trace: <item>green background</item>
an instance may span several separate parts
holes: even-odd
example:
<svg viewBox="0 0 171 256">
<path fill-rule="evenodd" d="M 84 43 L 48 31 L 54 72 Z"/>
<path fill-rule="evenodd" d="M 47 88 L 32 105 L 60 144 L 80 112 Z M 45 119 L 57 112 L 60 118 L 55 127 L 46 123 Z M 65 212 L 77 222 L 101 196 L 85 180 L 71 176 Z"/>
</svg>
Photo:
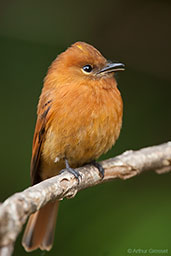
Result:
<svg viewBox="0 0 171 256">
<path fill-rule="evenodd" d="M 100 50 L 107 59 L 118 60 L 126 64 L 126 71 L 117 75 L 118 84 L 123 97 L 124 105 L 124 115 L 123 126 L 120 137 L 113 149 L 102 158 L 109 158 L 129 149 L 137 149 L 147 146 L 159 144 L 170 140 L 171 118 L 171 74 L 170 70 L 171 54 L 170 50 L 171 40 L 171 5 L 170 1 L 121 1 L 117 0 L 101 1 L 29 1 L 21 0 L 11 1 L 0 1 L 0 115 L 1 119 L 0 128 L 0 150 L 1 168 L 0 183 L 1 189 L 0 198 L 1 202 L 17 191 L 21 191 L 30 185 L 29 167 L 30 163 L 32 140 L 36 118 L 36 108 L 44 77 L 51 62 L 57 55 L 71 44 L 79 40 L 90 43 Z M 118 180 L 81 191 L 74 199 L 61 201 L 57 224 L 55 241 L 52 251 L 46 253 L 39 251 L 34 252 L 29 255 L 67 255 L 112 256 L 136 255 L 127 252 L 129 248 L 134 249 L 168 249 L 169 253 L 163 255 L 171 255 L 171 198 L 170 173 L 161 175 L 152 172 L 143 174 L 126 181 Z M 21 245 L 21 234 L 17 240 L 14 255 L 27 255 Z"/>
</svg>

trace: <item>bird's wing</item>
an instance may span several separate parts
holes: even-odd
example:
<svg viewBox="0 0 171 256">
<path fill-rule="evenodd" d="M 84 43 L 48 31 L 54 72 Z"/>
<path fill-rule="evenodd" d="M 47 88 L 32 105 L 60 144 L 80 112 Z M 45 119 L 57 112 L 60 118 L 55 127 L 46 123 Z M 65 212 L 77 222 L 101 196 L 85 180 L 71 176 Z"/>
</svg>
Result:
<svg viewBox="0 0 171 256">
<path fill-rule="evenodd" d="M 32 183 L 33 184 L 39 183 L 41 181 L 40 174 L 40 169 L 39 171 L 40 165 L 41 155 L 42 147 L 49 125 L 50 118 L 51 114 L 51 101 L 47 101 L 40 109 L 37 119 L 34 135 L 33 139 L 32 152 L 31 166 L 30 170 Z"/>
</svg>

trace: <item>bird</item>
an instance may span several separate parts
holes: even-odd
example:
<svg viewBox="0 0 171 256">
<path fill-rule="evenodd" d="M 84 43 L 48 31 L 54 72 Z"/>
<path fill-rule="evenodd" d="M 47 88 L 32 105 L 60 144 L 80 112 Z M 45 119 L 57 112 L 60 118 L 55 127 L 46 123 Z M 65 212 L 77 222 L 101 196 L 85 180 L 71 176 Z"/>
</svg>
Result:
<svg viewBox="0 0 171 256">
<path fill-rule="evenodd" d="M 45 78 L 37 109 L 37 118 L 33 140 L 30 172 L 32 185 L 59 174 L 62 169 L 66 168 L 70 172 L 79 180 L 79 175 L 75 168 L 82 166 L 88 163 L 93 163 L 98 169 L 103 179 L 104 170 L 96 161 L 102 154 L 107 152 L 115 143 L 119 135 L 122 124 L 123 108 L 123 103 L 121 95 L 117 87 L 117 83 L 115 77 L 115 72 L 122 71 L 125 69 L 124 63 L 108 61 L 98 50 L 88 43 L 78 41 L 59 54 L 49 67 L 47 74 Z M 32 251 L 38 249 L 49 251 L 52 247 L 54 238 L 56 220 L 58 209 L 59 201 L 55 200 L 48 203 L 39 210 L 30 216 L 23 236 L 22 243 L 26 251 Z"/>
</svg>

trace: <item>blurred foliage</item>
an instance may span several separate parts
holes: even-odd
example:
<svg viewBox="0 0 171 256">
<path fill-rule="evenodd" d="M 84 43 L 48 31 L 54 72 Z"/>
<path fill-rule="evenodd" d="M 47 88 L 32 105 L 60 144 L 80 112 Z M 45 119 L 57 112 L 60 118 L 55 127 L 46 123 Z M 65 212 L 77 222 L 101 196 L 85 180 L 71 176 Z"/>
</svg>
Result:
<svg viewBox="0 0 171 256">
<path fill-rule="evenodd" d="M 127 67 L 126 72 L 117 74 L 117 79 L 124 103 L 124 115 L 123 126 L 119 140 L 111 151 L 102 158 L 111 157 L 129 149 L 136 149 L 165 142 L 170 140 L 171 118 L 170 112 L 171 108 L 171 79 L 169 63 L 170 59 L 170 40 L 168 15 L 170 8 L 170 1 L 128 1 L 109 1 L 110 3 L 100 2 L 61 1 L 23 1 L 1 1 L 0 24 L 0 88 L 1 92 L 0 109 L 1 120 L 0 133 L 1 147 L 0 151 L 1 159 L 1 201 L 17 191 L 21 191 L 30 185 L 29 167 L 31 155 L 32 138 L 36 119 L 36 108 L 44 77 L 51 62 L 56 56 L 74 41 L 81 40 L 91 43 L 96 47 L 109 59 L 117 59 L 125 63 Z M 97 255 L 101 256 L 128 255 L 127 248 L 142 248 L 166 249 L 171 250 L 170 239 L 170 217 L 171 213 L 170 198 L 171 193 L 170 174 L 158 175 L 154 173 L 146 173 L 126 181 L 118 180 L 88 189 L 79 193 L 74 199 L 61 202 L 58 219 L 54 246 L 51 252 L 45 253 L 37 251 L 29 255 Z M 21 239 L 21 234 L 17 241 L 14 255 L 27 255 L 20 243 Z M 99 19 L 102 14 L 104 19 Z"/>
</svg>

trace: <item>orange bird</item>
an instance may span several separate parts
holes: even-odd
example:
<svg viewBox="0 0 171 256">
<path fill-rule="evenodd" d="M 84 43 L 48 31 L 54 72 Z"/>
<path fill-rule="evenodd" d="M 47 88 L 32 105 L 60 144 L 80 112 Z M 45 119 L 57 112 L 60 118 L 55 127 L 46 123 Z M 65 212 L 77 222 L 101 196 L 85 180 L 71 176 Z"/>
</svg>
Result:
<svg viewBox="0 0 171 256">
<path fill-rule="evenodd" d="M 106 60 L 97 49 L 87 43 L 81 42 L 76 42 L 64 52 L 59 55 L 52 63 L 45 78 L 43 87 L 38 104 L 37 119 L 33 141 L 31 165 L 31 176 L 32 184 L 36 184 L 50 177 L 57 175 L 65 167 L 78 178 L 78 173 L 73 169 L 91 162 L 98 168 L 103 177 L 103 170 L 101 166 L 95 162 L 98 157 L 109 150 L 118 138 L 122 123 L 123 106 L 122 99 L 113 73 L 124 69 L 124 64 L 120 63 L 113 63 Z M 39 248 L 42 250 L 50 250 L 53 243 L 57 212 L 59 203 L 57 200 L 49 203 L 35 213 L 30 216 L 23 238 L 22 243 L 24 247 L 28 252 Z"/>
</svg>

